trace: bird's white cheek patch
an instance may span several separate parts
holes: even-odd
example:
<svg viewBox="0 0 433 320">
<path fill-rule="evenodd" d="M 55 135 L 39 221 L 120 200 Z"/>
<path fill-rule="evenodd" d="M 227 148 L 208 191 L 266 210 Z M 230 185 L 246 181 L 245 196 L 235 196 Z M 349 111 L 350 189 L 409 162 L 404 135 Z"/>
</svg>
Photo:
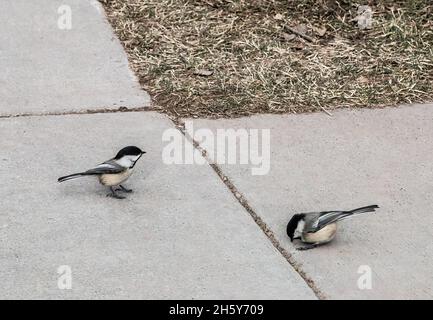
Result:
<svg viewBox="0 0 433 320">
<path fill-rule="evenodd" d="M 131 156 L 127 156 L 123 157 L 121 159 L 117 160 L 117 163 L 121 166 L 126 168 L 130 167 L 133 163 L 132 158 L 131 160 Z"/>
<path fill-rule="evenodd" d="M 131 164 L 136 162 L 140 157 L 141 156 L 127 156 L 127 158 L 130 162 Z"/>
<path fill-rule="evenodd" d="M 294 237 L 296 238 L 301 236 L 305 225 L 305 222 L 302 220 L 301 219 L 298 223 L 297 227 L 294 233 Z"/>
</svg>

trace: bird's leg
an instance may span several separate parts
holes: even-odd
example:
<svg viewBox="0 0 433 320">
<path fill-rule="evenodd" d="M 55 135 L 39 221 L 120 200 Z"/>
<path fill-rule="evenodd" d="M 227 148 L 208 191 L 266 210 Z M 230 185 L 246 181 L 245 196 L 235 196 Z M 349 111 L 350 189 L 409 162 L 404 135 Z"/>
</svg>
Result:
<svg viewBox="0 0 433 320">
<path fill-rule="evenodd" d="M 132 189 L 128 189 L 121 185 L 119 185 L 121 191 L 128 193 L 130 193 L 134 191 Z"/>
<path fill-rule="evenodd" d="M 317 244 L 309 244 L 311 245 L 307 245 L 302 247 L 298 247 L 297 250 L 300 251 L 304 251 L 312 249 L 317 247 L 319 245 Z"/>
<path fill-rule="evenodd" d="M 116 190 L 112 187 L 110 187 L 110 189 L 111 193 L 107 194 L 107 197 L 110 197 L 118 199 L 125 199 L 125 197 L 120 195 L 116 193 Z"/>
</svg>

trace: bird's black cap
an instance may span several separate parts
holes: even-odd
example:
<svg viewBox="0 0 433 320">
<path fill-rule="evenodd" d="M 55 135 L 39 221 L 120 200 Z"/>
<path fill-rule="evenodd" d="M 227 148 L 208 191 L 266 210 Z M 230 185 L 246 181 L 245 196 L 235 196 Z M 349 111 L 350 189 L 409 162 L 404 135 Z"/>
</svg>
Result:
<svg viewBox="0 0 433 320">
<path fill-rule="evenodd" d="M 139 148 L 135 146 L 127 146 L 119 151 L 115 157 L 116 160 L 121 158 L 125 156 L 138 156 L 143 154 L 146 153 Z"/>
<path fill-rule="evenodd" d="M 294 233 L 298 225 L 298 222 L 306 215 L 302 214 L 295 214 L 291 219 L 288 224 L 286 230 L 287 234 L 291 240 L 292 242 L 294 239 Z"/>
</svg>

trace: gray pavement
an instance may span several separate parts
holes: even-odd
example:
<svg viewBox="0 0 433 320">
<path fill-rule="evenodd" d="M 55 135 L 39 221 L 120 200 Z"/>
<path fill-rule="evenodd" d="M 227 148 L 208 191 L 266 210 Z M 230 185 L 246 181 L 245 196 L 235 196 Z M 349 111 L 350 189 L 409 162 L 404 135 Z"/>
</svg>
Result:
<svg viewBox="0 0 433 320">
<path fill-rule="evenodd" d="M 433 298 L 433 278 L 430 273 L 433 262 L 433 142 L 433 105 L 420 105 L 393 109 L 344 111 L 338 111 L 331 117 L 325 114 L 293 115 L 267 115 L 231 120 L 194 120 L 194 128 L 222 128 L 271 129 L 271 169 L 268 175 L 253 176 L 246 165 L 221 165 L 223 171 L 237 187 L 257 213 L 271 228 L 283 246 L 293 254 L 296 261 L 328 298 L 353 299 L 401 298 L 406 299 Z M 329 245 L 305 252 L 296 251 L 285 233 L 286 225 L 293 213 L 322 210 L 349 209 L 377 203 L 381 206 L 377 213 L 365 215 L 342 222 L 336 240 Z M 372 289 L 359 290 L 357 282 L 363 271 L 364 265 L 370 266 L 372 273 Z"/>
<path fill-rule="evenodd" d="M 273 246 L 208 165 L 167 165 L 162 162 L 161 156 L 164 143 L 161 138 L 164 131 L 173 125 L 165 116 L 153 112 L 11 118 L 0 119 L 2 196 L 0 215 L 0 298 L 29 298 L 33 299 L 86 298 L 103 299 L 107 298 L 186 299 L 212 298 L 225 299 L 315 299 L 314 293 Z M 85 169 L 113 156 L 117 149 L 130 144 L 140 146 L 147 152 L 127 185 L 136 191 L 125 200 L 106 198 L 107 190 L 92 179 L 81 179 L 58 184 L 56 180 L 59 176 Z M 66 264 L 72 268 L 72 290 L 59 290 L 57 268 Z"/>
<path fill-rule="evenodd" d="M 0 115 L 71 112 L 92 109 L 116 109 L 120 107 L 144 107 L 150 105 L 150 99 L 146 92 L 142 91 L 132 72 L 129 70 L 126 55 L 107 21 L 103 10 L 97 0 L 41 0 L 37 1 L 19 0 L 2 0 L 0 4 L 0 19 L 2 26 L 0 33 Z M 71 9 L 71 30 L 59 29 L 58 24 L 59 19 L 63 27 L 63 11 L 57 12 L 62 5 L 68 5 Z"/>
<path fill-rule="evenodd" d="M 141 90 L 130 69 L 124 52 L 106 20 L 101 6 L 94 0 L 13 0 L 0 2 L 0 103 L 0 175 L 2 179 L 0 213 L 0 298 L 17 299 L 108 298 L 227 299 L 316 299 L 313 291 L 273 245 L 209 165 L 164 165 L 162 152 L 167 143 L 162 141 L 163 131 L 179 132 L 165 116 L 149 111 L 126 113 L 103 113 L 108 109 L 145 107 L 150 105 L 149 95 Z M 327 298 L 359 299 L 394 298 L 432 298 L 433 226 L 431 195 L 433 191 L 433 105 L 377 110 L 337 111 L 332 118 L 324 114 L 300 115 L 269 115 L 230 120 L 194 120 L 194 128 L 271 129 L 271 169 L 268 175 L 252 176 L 249 165 L 220 165 L 223 171 L 272 230 L 280 244 L 291 253 L 299 268 Z M 348 209 L 375 203 L 382 207 L 378 212 L 342 222 L 336 240 L 327 246 L 299 253 L 285 235 L 285 226 L 293 213 L 317 210 Z M 122 201 L 104 197 L 107 191 L 91 178 L 57 184 L 59 176 L 88 168 L 112 156 L 120 147 L 136 144 L 147 151 L 128 184 L 135 192 Z M 58 288 L 59 266 L 69 266 L 72 271 L 72 290 L 62 290 Z M 72 30 L 59 30 L 60 5 L 69 5 L 72 10 Z M 361 290 L 357 285 L 363 265 L 372 269 L 372 289 Z M 72 115 L 87 110 L 100 113 Z"/>
</svg>

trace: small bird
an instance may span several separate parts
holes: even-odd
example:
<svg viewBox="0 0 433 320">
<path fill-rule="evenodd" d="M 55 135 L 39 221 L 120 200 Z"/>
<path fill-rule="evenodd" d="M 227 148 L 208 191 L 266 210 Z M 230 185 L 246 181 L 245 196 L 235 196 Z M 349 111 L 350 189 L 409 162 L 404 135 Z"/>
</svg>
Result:
<svg viewBox="0 0 433 320">
<path fill-rule="evenodd" d="M 59 178 L 57 182 L 61 182 L 85 176 L 97 176 L 102 185 L 110 187 L 111 193 L 106 195 L 118 199 L 124 199 L 125 197 L 117 193 L 117 191 L 121 191 L 129 193 L 133 190 L 125 188 L 122 184 L 130 177 L 133 172 L 134 167 L 137 162 L 145 152 L 134 146 L 129 146 L 120 150 L 115 157 L 91 169 L 84 172 L 73 174 Z M 115 188 L 117 185 L 121 190 Z"/>
<path fill-rule="evenodd" d="M 372 205 L 359 208 L 349 211 L 333 211 L 315 212 L 295 214 L 288 223 L 286 231 L 292 242 L 296 239 L 300 239 L 304 243 L 309 245 L 302 247 L 296 249 L 298 250 L 308 250 L 329 242 L 335 237 L 337 229 L 337 221 L 359 214 L 373 212 L 380 207 L 377 205 Z"/>
</svg>

